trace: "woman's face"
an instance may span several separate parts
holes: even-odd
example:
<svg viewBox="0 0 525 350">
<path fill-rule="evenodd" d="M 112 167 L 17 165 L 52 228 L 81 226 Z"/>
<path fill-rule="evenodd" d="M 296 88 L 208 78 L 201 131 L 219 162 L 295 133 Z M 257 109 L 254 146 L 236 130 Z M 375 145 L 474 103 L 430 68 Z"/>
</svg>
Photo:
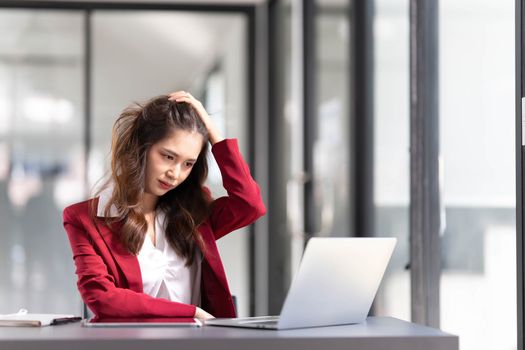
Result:
<svg viewBox="0 0 525 350">
<path fill-rule="evenodd" d="M 202 135 L 197 132 L 193 132 L 182 130 L 174 130 L 165 138 L 151 146 L 147 154 L 146 163 L 145 192 L 156 196 L 161 196 L 173 189 L 183 182 L 189 175 L 202 149 L 204 140 Z"/>
</svg>

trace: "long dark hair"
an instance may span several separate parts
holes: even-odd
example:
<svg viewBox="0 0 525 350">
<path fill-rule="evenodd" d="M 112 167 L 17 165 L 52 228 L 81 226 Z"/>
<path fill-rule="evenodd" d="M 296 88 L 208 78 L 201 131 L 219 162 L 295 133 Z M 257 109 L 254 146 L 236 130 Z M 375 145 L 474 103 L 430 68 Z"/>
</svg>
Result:
<svg viewBox="0 0 525 350">
<path fill-rule="evenodd" d="M 159 197 L 156 208 L 166 212 L 166 236 L 169 243 L 178 254 L 187 259 L 187 267 L 194 262 L 197 245 L 204 254 L 205 248 L 202 238 L 197 228 L 208 216 L 211 200 L 210 195 L 202 188 L 208 173 L 207 155 L 208 149 L 208 135 L 207 130 L 194 108 L 188 104 L 171 101 L 164 95 L 152 99 L 144 104 L 136 104 L 124 110 L 113 125 L 111 153 L 111 177 L 98 194 L 110 183 L 113 183 L 113 193 L 104 210 L 107 224 L 110 225 L 117 221 L 123 223 L 120 233 L 120 240 L 130 252 L 137 255 L 142 247 L 147 231 L 147 222 L 141 208 L 141 202 L 144 194 L 147 153 L 151 146 L 168 136 L 174 129 L 200 133 L 204 140 L 200 154 L 188 177 L 174 189 Z M 110 218 L 110 209 L 113 204 L 118 212 L 118 218 Z"/>
</svg>

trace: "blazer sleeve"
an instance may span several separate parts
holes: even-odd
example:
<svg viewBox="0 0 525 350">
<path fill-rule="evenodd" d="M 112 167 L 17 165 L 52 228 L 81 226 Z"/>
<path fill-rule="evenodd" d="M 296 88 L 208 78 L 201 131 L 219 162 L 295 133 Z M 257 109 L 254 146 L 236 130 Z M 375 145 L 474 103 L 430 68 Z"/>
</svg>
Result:
<svg viewBox="0 0 525 350">
<path fill-rule="evenodd" d="M 98 318 L 137 318 L 160 317 L 194 317 L 196 307 L 194 306 L 152 297 L 144 293 L 137 292 L 126 288 L 117 287 L 114 276 L 110 274 L 102 256 L 97 253 L 94 242 L 94 238 L 89 235 L 88 231 L 94 230 L 94 226 L 85 229 L 86 213 L 78 213 L 70 207 L 64 210 L 64 226 L 70 242 L 76 267 L 76 273 L 78 277 L 77 285 L 83 300 Z M 103 240 L 97 231 L 95 238 Z M 136 257 L 130 256 L 131 260 Z"/>
<path fill-rule="evenodd" d="M 248 166 L 239 151 L 237 139 L 226 139 L 213 145 L 212 152 L 217 162 L 222 176 L 223 186 L 226 190 L 228 195 L 214 200 L 211 207 L 210 222 L 215 238 L 218 239 L 230 232 L 250 224 L 266 213 L 266 209 L 262 200 L 259 187 L 252 177 Z"/>
</svg>

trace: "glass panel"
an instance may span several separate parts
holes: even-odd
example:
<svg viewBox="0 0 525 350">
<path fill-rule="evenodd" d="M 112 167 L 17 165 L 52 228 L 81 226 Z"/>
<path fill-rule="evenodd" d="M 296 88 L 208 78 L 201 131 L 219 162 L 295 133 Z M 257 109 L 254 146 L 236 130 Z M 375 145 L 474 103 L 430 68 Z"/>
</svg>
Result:
<svg viewBox="0 0 525 350">
<path fill-rule="evenodd" d="M 120 13 L 98 11 L 93 13 L 93 122 L 92 126 L 93 146 L 90 155 L 90 181 L 92 186 L 103 175 L 109 165 L 108 158 L 110 146 L 112 124 L 123 109 L 135 101 L 143 102 L 152 97 L 178 90 L 187 90 L 201 100 L 225 136 L 238 138 L 241 150 L 246 159 L 248 155 L 247 121 L 246 46 L 247 20 L 244 14 L 215 14 L 199 12 L 139 11 Z M 247 229 L 242 229 L 243 233 L 229 235 L 218 242 L 232 293 L 238 297 L 238 315 L 245 316 L 249 313 L 248 256 L 248 238 Z M 212 161 L 208 183 L 215 197 L 224 195 L 219 171 Z"/>
<path fill-rule="evenodd" d="M 268 247 L 271 258 L 263 264 L 268 266 L 268 286 L 264 286 L 268 294 L 268 308 L 258 300 L 256 315 L 278 314 L 282 307 L 288 288 L 299 265 L 304 246 L 303 161 L 303 125 L 302 102 L 303 89 L 302 82 L 302 25 L 301 2 L 290 0 L 274 1 L 270 6 L 269 16 L 271 17 L 269 43 L 272 53 L 270 59 L 271 86 L 269 111 L 270 121 L 269 137 L 270 145 L 269 213 L 268 222 L 270 239 Z"/>
<path fill-rule="evenodd" d="M 279 37 L 276 44 L 277 59 L 273 68 L 276 75 L 275 79 L 278 91 L 282 91 L 279 108 L 279 115 L 282 119 L 278 122 L 279 132 L 270 130 L 270 138 L 274 138 L 276 133 L 280 139 L 278 144 L 283 145 L 280 151 L 280 159 L 276 167 L 280 172 L 274 181 L 284 181 L 285 193 L 273 194 L 274 200 L 282 201 L 286 208 L 286 216 L 275 214 L 272 220 L 279 221 L 279 235 L 291 235 L 290 248 L 290 260 L 282 265 L 284 279 L 291 282 L 299 266 L 304 246 L 304 215 L 303 190 L 304 186 L 303 177 L 303 156 L 304 152 L 303 139 L 303 115 L 302 105 L 303 87 L 301 82 L 303 61 L 302 52 L 302 11 L 300 2 L 289 0 L 277 1 L 276 19 L 279 23 Z M 285 297 L 287 288 L 282 295 L 279 290 L 279 296 Z M 270 312 L 275 302 L 270 301 Z M 274 313 L 279 313 L 281 304 L 278 309 L 274 309 Z M 270 298 L 274 295 L 270 292 Z"/>
<path fill-rule="evenodd" d="M 317 219 L 320 231 L 316 235 L 323 236 L 347 236 L 351 235 L 350 224 L 350 163 L 349 147 L 350 143 L 349 108 L 348 104 L 350 75 L 349 58 L 350 51 L 349 44 L 349 6 L 347 2 L 328 0 L 317 0 L 316 22 L 317 106 L 317 133 L 313 148 L 314 162 L 315 196 L 318 202 Z"/>
<path fill-rule="evenodd" d="M 517 349 L 516 336 L 515 185 L 514 91 L 515 87 L 514 44 L 514 1 L 445 0 L 440 3 L 440 133 L 441 150 L 444 166 L 443 198 L 446 212 L 445 229 L 442 237 L 441 324 L 443 330 L 459 335 L 461 349 Z"/>
<path fill-rule="evenodd" d="M 14 10 L 0 9 L 0 122 L 0 281 L 0 313 L 12 313 L 23 307 L 32 312 L 71 313 L 80 314 L 80 305 L 70 248 L 62 223 L 62 209 L 67 205 L 82 199 L 85 193 L 84 179 L 83 112 L 83 66 L 84 62 L 83 43 L 83 15 L 77 12 Z"/>
<path fill-rule="evenodd" d="M 405 268 L 410 259 L 409 240 L 410 167 L 409 138 L 409 0 L 375 0 L 374 37 L 375 73 L 374 88 L 374 108 L 375 112 L 374 135 L 374 182 L 375 226 L 376 235 L 397 237 L 398 241 L 387 271 L 384 277 L 375 302 L 375 310 L 378 315 L 387 315 L 410 321 L 410 272 Z"/>
</svg>

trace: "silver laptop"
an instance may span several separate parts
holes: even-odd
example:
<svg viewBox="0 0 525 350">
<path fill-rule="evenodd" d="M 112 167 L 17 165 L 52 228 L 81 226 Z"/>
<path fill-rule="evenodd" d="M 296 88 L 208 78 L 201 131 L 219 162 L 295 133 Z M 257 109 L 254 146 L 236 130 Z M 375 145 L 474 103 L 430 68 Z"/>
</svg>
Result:
<svg viewBox="0 0 525 350">
<path fill-rule="evenodd" d="M 298 271 L 292 283 L 279 316 L 265 316 L 261 317 L 212 319 L 205 322 L 206 325 L 236 327 L 271 329 L 281 330 L 286 329 L 326 326 L 359 323 L 365 321 L 396 243 L 396 238 L 331 238 L 311 238 L 308 242 Z"/>
</svg>

